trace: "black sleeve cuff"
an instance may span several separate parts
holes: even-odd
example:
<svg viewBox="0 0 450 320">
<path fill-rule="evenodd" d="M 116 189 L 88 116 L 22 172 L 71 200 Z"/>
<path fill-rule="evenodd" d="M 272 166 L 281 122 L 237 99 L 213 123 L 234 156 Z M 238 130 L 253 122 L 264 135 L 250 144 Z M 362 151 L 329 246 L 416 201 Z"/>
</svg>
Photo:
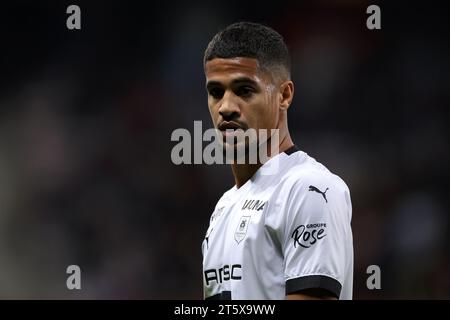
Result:
<svg viewBox="0 0 450 320">
<path fill-rule="evenodd" d="M 223 291 L 215 295 L 208 297 L 205 298 L 205 300 L 232 300 L 231 293 L 231 291 Z"/>
<path fill-rule="evenodd" d="M 306 276 L 290 279 L 286 281 L 286 295 L 289 294 L 308 289 L 321 289 L 325 290 L 329 292 L 334 296 L 339 299 L 340 294 L 342 286 L 337 280 L 328 276 L 320 275 L 309 275 L 311 276 Z"/>
</svg>

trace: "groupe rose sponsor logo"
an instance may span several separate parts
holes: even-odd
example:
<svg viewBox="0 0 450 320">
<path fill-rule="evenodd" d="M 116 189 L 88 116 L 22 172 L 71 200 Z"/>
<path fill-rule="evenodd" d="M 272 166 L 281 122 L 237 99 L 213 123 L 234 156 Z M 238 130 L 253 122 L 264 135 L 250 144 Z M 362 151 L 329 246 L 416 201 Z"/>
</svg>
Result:
<svg viewBox="0 0 450 320">
<path fill-rule="evenodd" d="M 327 227 L 326 223 L 314 223 L 310 224 L 303 224 L 298 226 L 293 232 L 291 236 L 294 242 L 294 246 L 296 249 L 298 245 L 299 246 L 305 248 L 309 248 L 322 239 L 326 236 L 325 232 Z"/>
<path fill-rule="evenodd" d="M 261 169 L 261 174 L 271 174 L 278 169 L 278 162 L 276 158 L 271 160 L 270 154 L 274 155 L 279 153 L 279 129 L 257 129 L 250 128 L 245 130 L 239 129 L 227 129 L 221 130 L 213 128 L 203 129 L 202 121 L 194 121 L 193 129 L 193 133 L 185 128 L 178 128 L 173 131 L 171 135 L 171 141 L 178 142 L 172 147 L 171 154 L 171 160 L 174 165 L 189 164 L 255 164 L 260 163 L 265 164 Z"/>
</svg>

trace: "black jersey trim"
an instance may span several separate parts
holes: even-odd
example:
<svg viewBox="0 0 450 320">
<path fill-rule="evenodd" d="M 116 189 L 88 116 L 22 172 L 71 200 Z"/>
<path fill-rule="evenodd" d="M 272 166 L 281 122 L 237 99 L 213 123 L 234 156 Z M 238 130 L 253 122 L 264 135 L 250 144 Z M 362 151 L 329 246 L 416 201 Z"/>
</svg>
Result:
<svg viewBox="0 0 450 320">
<path fill-rule="evenodd" d="M 290 155 L 298 151 L 300 151 L 298 147 L 295 145 L 292 146 L 283 152 L 286 153 L 288 155 Z"/>
<path fill-rule="evenodd" d="M 231 300 L 231 291 L 223 291 L 215 295 L 205 298 L 205 300 Z"/>
<path fill-rule="evenodd" d="M 325 290 L 329 292 L 334 296 L 339 299 L 340 293 L 341 293 L 342 285 L 335 279 L 328 276 L 320 275 L 311 275 L 309 276 L 304 276 L 287 280 L 286 283 L 286 295 L 309 289 L 321 289 Z"/>
</svg>

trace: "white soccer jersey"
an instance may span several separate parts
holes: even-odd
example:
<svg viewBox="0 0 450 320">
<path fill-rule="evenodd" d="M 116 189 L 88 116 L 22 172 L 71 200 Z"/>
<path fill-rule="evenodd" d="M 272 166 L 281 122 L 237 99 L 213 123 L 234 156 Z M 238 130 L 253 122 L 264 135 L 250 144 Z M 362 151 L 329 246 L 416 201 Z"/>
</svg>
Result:
<svg viewBox="0 0 450 320">
<path fill-rule="evenodd" d="M 293 146 L 288 150 L 272 158 L 257 171 L 252 178 L 239 188 L 235 186 L 225 193 L 218 202 L 211 217 L 209 227 L 202 245 L 203 261 L 203 282 L 205 299 L 284 299 L 286 295 L 300 290 L 317 288 L 326 290 L 339 299 L 351 299 L 353 282 L 353 244 L 351 226 L 352 207 L 348 188 L 343 181 L 314 159 Z M 261 169 L 274 161 L 279 161 L 276 174 L 266 175 L 262 174 Z"/>
</svg>

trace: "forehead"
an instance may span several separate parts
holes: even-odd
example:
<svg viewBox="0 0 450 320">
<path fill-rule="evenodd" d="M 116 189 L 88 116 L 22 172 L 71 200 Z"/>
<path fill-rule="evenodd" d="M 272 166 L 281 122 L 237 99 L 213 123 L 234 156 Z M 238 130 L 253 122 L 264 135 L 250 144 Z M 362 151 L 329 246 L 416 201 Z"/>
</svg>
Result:
<svg viewBox="0 0 450 320">
<path fill-rule="evenodd" d="M 242 57 L 238 57 L 234 58 L 216 58 L 206 62 L 205 67 L 205 74 L 208 81 L 212 80 L 219 81 L 224 81 L 231 80 L 235 78 L 243 77 L 247 77 L 252 79 L 256 81 L 261 81 L 265 76 L 260 67 L 259 63 L 256 59 L 252 58 Z"/>
</svg>

